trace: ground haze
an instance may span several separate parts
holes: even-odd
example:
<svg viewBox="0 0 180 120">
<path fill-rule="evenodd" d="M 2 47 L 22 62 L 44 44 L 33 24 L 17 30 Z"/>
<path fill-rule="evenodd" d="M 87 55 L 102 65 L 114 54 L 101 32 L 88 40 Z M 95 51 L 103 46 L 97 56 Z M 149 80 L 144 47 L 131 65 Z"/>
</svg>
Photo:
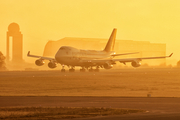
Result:
<svg viewBox="0 0 180 120">
<path fill-rule="evenodd" d="M 0 72 L 0 86 L 1 90 L 0 92 L 0 96 L 116 96 L 120 97 L 124 96 L 129 97 L 146 97 L 148 93 L 152 97 L 180 97 L 180 69 L 175 68 L 171 68 L 161 69 L 162 68 L 155 69 L 151 68 L 147 69 L 143 68 L 133 69 L 121 69 L 103 70 L 99 72 L 87 72 L 83 73 L 78 70 L 74 73 L 70 73 L 67 71 L 66 73 L 62 73 L 59 71 L 18 71 Z"/>
</svg>

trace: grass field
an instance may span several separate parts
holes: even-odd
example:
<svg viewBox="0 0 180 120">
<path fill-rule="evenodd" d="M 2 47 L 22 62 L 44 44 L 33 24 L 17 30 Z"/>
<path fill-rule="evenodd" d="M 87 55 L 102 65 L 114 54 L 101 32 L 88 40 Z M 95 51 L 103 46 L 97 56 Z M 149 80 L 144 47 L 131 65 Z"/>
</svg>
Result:
<svg viewBox="0 0 180 120">
<path fill-rule="evenodd" d="M 104 108 L 80 108 L 62 107 L 49 108 L 39 107 L 17 107 L 15 108 L 0 108 L 0 119 L 4 119 L 8 120 L 15 119 L 26 119 L 30 120 L 39 119 L 66 119 L 79 118 L 92 117 L 101 116 L 114 115 L 131 114 L 129 113 L 145 112 L 142 110 L 124 109 L 120 109 Z"/>
<path fill-rule="evenodd" d="M 0 96 L 108 96 L 141 97 L 146 97 L 148 93 L 153 97 L 180 97 L 180 69 L 176 68 L 163 68 L 165 69 L 159 68 L 155 69 L 151 68 L 147 69 L 143 68 L 133 69 L 121 69 L 103 70 L 99 72 L 88 72 L 82 73 L 78 71 L 74 73 L 68 73 L 70 72 L 62 73 L 59 71 L 14 71 L 0 72 Z"/>
</svg>

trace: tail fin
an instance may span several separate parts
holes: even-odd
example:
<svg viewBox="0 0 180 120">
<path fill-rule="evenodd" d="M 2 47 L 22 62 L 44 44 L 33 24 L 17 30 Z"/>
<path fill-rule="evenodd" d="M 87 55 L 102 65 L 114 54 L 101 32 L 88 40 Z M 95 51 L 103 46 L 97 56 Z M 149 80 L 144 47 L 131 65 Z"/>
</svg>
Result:
<svg viewBox="0 0 180 120">
<path fill-rule="evenodd" d="M 113 32 L 112 32 L 107 44 L 106 45 L 105 49 L 103 50 L 107 52 L 115 50 L 114 49 L 115 41 L 117 29 L 113 29 Z"/>
</svg>

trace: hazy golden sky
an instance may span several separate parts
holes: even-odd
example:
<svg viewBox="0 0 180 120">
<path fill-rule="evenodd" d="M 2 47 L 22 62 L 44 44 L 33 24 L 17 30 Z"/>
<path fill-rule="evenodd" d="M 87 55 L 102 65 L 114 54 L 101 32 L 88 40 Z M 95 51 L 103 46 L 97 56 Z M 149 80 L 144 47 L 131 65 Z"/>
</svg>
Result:
<svg viewBox="0 0 180 120">
<path fill-rule="evenodd" d="M 103 38 L 108 39 L 114 27 L 118 29 L 117 35 L 117 39 L 130 40 L 145 41 L 149 41 L 152 43 L 167 43 L 167 55 L 174 51 L 174 56 L 170 59 L 175 59 L 179 60 L 180 42 L 180 0 L 0 0 L 0 50 L 6 55 L 6 34 L 9 23 L 15 22 L 20 25 L 20 30 L 23 35 L 24 45 L 24 59 L 26 59 L 27 51 L 31 50 L 33 54 L 37 54 L 42 55 L 44 47 L 48 40 L 58 40 L 64 37 L 72 37 L 95 38 Z"/>
</svg>

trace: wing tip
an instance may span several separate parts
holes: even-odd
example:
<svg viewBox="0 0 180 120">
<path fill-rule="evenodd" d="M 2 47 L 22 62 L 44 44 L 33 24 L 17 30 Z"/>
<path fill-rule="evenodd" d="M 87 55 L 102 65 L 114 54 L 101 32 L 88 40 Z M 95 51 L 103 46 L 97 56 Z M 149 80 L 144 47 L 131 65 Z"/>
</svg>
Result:
<svg viewBox="0 0 180 120">
<path fill-rule="evenodd" d="M 174 54 L 172 53 L 168 56 L 170 57 Z"/>
<path fill-rule="evenodd" d="M 30 51 L 29 50 L 27 56 L 31 55 L 30 54 Z"/>
</svg>

